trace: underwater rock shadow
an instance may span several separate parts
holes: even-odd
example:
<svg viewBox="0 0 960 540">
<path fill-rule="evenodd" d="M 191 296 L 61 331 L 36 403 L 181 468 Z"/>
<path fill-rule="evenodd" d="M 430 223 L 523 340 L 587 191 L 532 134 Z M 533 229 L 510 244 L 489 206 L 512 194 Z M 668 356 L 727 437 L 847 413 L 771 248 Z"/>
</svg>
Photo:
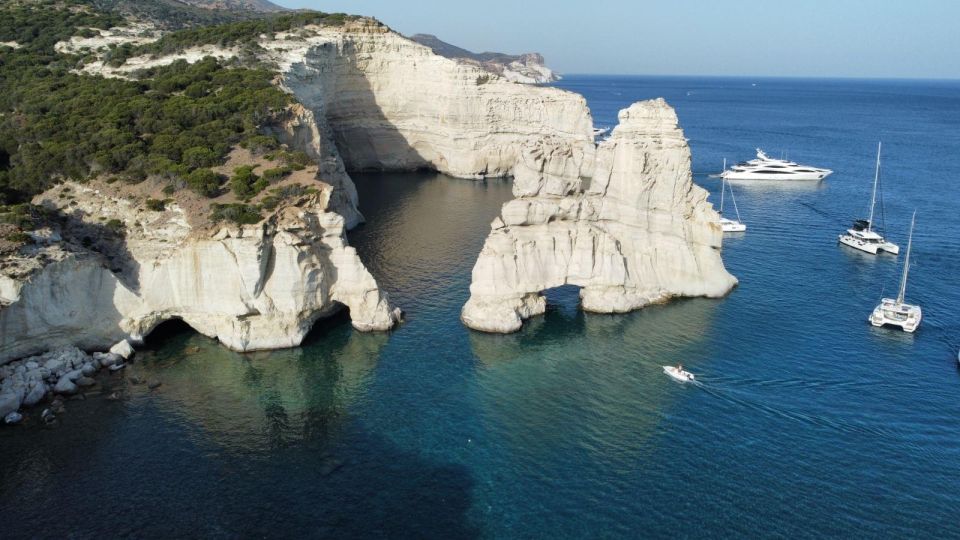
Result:
<svg viewBox="0 0 960 540">
<path fill-rule="evenodd" d="M 335 450 L 320 452 L 303 445 L 284 460 L 293 468 L 265 483 L 261 478 L 245 484 L 241 500 L 258 501 L 255 507 L 237 505 L 233 518 L 226 516 L 233 524 L 228 529 L 241 536 L 298 536 L 339 538 L 478 538 L 481 532 L 469 519 L 474 481 L 468 469 L 458 464 L 434 462 L 415 452 L 400 449 L 385 437 L 360 429 L 338 444 Z M 284 485 L 292 479 L 296 486 Z"/>
</svg>

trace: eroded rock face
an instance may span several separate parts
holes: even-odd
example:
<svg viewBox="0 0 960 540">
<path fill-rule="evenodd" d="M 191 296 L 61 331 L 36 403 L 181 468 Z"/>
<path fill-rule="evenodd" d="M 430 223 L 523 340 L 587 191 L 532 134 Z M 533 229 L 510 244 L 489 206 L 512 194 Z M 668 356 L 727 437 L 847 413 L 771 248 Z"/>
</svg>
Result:
<svg viewBox="0 0 960 540">
<path fill-rule="evenodd" d="M 68 215 L 77 228 L 101 218 L 119 219 L 127 230 L 122 242 L 96 253 L 60 242 L 37 246 L 32 258 L 48 262 L 13 280 L 0 313 L 0 363 L 67 344 L 102 350 L 125 338 L 138 342 L 162 321 L 177 318 L 233 349 L 244 351 L 297 346 L 317 319 L 348 306 L 354 327 L 362 331 L 390 329 L 395 321 L 388 300 L 345 239 L 344 217 L 326 210 L 331 187 L 284 203 L 260 225 L 223 225 L 213 232 L 193 230 L 176 204 L 163 212 L 153 212 L 85 186 L 69 183 L 40 196 L 34 201 Z M 69 188 L 71 200 L 56 196 Z"/>
<path fill-rule="evenodd" d="M 636 103 L 619 113 L 620 124 L 594 154 L 567 147 L 562 140 L 546 140 L 525 149 L 513 191 L 517 198 L 504 204 L 474 268 L 470 298 L 462 312 L 462 320 L 468 327 L 489 332 L 509 332 L 519 330 L 523 319 L 544 312 L 543 290 L 567 284 L 580 285 L 583 310 L 618 314 L 677 296 L 723 296 L 738 282 L 724 268 L 720 253 L 722 235 L 715 212 L 707 201 L 707 192 L 692 183 L 690 151 L 673 110 L 661 99 Z M 582 189 L 583 179 L 590 179 L 590 187 Z"/>
<path fill-rule="evenodd" d="M 458 177 L 473 178 L 511 175 L 522 145 L 548 136 L 566 139 L 568 145 L 585 149 L 593 146 L 591 117 L 583 96 L 553 88 L 533 87 L 513 83 L 478 66 L 445 58 L 371 20 L 360 20 L 339 29 L 308 27 L 309 35 L 294 38 L 280 33 L 275 40 L 261 42 L 283 74 L 283 84 L 318 118 L 326 119 L 348 170 L 411 170 L 425 167 Z"/>
</svg>

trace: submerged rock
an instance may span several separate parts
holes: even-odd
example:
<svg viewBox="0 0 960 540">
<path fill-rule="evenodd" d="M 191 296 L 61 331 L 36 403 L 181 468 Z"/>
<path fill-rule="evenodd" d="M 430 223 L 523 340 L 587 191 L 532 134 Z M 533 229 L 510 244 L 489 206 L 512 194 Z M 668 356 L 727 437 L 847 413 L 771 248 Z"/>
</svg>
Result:
<svg viewBox="0 0 960 540">
<path fill-rule="evenodd" d="M 14 411 L 9 413 L 4 416 L 4 424 L 11 425 L 19 423 L 23 419 L 23 415 L 18 412 Z"/>
<path fill-rule="evenodd" d="M 0 417 L 5 417 L 6 415 L 16 411 L 20 408 L 21 402 L 21 396 L 13 391 L 0 393 Z"/>
<path fill-rule="evenodd" d="M 76 385 L 70 378 L 66 377 L 61 377 L 57 382 L 54 387 L 54 392 L 61 394 L 68 395 L 75 394 L 78 390 Z"/>
<path fill-rule="evenodd" d="M 38 382 L 30 388 L 24 398 L 23 405 L 28 406 L 33 406 L 41 402 L 44 398 L 49 389 L 45 383 L 41 382 Z"/>
</svg>

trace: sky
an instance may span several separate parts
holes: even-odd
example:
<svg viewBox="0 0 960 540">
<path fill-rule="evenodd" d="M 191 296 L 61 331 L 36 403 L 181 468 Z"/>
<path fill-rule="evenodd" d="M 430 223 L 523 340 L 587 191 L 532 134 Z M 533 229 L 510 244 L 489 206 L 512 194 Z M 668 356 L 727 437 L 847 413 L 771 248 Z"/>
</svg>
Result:
<svg viewBox="0 0 960 540">
<path fill-rule="evenodd" d="M 548 66 L 562 73 L 607 74 L 930 78 L 960 78 L 960 0 L 797 0 L 790 2 L 743 0 L 711 1 L 707 0 L 635 1 L 625 0 L 483 0 L 463 1 L 385 0 L 272 0 L 282 6 L 374 16 L 402 34 L 430 33 L 445 41 L 476 52 L 491 51 L 510 53 L 539 52 L 545 55 Z"/>
</svg>

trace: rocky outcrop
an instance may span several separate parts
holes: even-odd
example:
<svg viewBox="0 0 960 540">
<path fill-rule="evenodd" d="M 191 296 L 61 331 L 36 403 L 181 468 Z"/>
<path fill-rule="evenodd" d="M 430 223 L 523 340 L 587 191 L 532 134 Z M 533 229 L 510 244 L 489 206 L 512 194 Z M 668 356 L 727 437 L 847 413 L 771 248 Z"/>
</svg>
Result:
<svg viewBox="0 0 960 540">
<path fill-rule="evenodd" d="M 440 40 L 437 36 L 429 34 L 416 34 L 409 37 L 411 40 L 431 48 L 433 52 L 444 57 L 473 63 L 510 81 L 527 84 L 541 84 L 553 82 L 560 80 L 559 76 L 546 66 L 543 56 L 538 53 L 528 53 L 517 55 L 511 55 L 493 52 L 475 53 Z"/>
<path fill-rule="evenodd" d="M 295 96 L 302 107 L 293 113 L 294 120 L 283 125 L 265 127 L 296 148 L 304 150 L 320 162 L 320 179 L 333 187 L 330 210 L 344 215 L 348 229 L 363 221 L 357 206 L 355 186 L 346 171 L 431 169 L 464 179 L 511 176 L 522 146 L 548 136 L 566 141 L 568 146 L 586 149 L 593 146 L 592 119 L 584 97 L 561 89 L 516 84 L 478 64 L 448 59 L 370 19 L 360 18 L 337 27 L 310 25 L 292 31 L 260 36 L 261 60 L 276 65 L 280 75 L 277 83 Z M 168 64 L 181 59 L 192 62 L 207 56 L 229 58 L 241 54 L 238 49 L 204 45 L 161 57 L 141 56 L 128 59 L 125 64 L 115 68 L 101 59 L 84 64 L 83 72 L 111 77 L 132 77 L 138 69 Z"/>
<path fill-rule="evenodd" d="M 445 58 L 369 19 L 350 22 L 344 28 L 308 27 L 295 34 L 277 34 L 274 39 L 260 42 L 282 73 L 282 82 L 316 118 L 327 122 L 347 170 L 411 170 L 427 168 L 464 178 L 510 176 L 523 146 L 549 136 L 565 140 L 570 147 L 592 147 L 592 119 L 583 96 L 553 88 L 524 86 L 510 82 L 478 66 Z"/>
<path fill-rule="evenodd" d="M 331 186 L 283 203 L 263 222 L 256 225 L 222 225 L 209 232 L 192 229 L 182 209 L 175 205 L 158 213 L 92 188 L 68 182 L 40 196 L 35 200 L 67 218 L 56 237 L 64 240 L 36 244 L 23 254 L 32 262 L 25 271 L 12 274 L 9 260 L 3 289 L 5 307 L 0 310 L 0 362 L 67 345 L 102 350 L 125 338 L 138 342 L 164 320 L 180 319 L 207 336 L 214 337 L 232 349 L 243 351 L 297 346 L 317 319 L 347 306 L 354 327 L 362 331 L 390 329 L 396 320 L 388 301 L 345 238 L 344 217 L 327 209 Z M 122 222 L 125 234 L 114 242 L 103 230 L 100 219 Z"/>
<path fill-rule="evenodd" d="M 515 179 L 515 199 L 504 205 L 474 267 L 470 298 L 462 312 L 463 323 L 474 329 L 492 332 L 518 331 L 524 319 L 544 312 L 543 290 L 567 284 L 581 286 L 581 308 L 592 312 L 621 313 L 678 296 L 724 296 L 737 282 L 725 269 L 720 254 L 722 234 L 716 213 L 707 201 L 707 192 L 692 183 L 690 151 L 673 111 L 662 99 L 637 103 L 619 113 L 619 124 L 610 137 L 593 152 L 567 146 L 564 141 L 547 139 L 525 146 Z M 589 188 L 581 185 L 589 178 Z"/>
</svg>

